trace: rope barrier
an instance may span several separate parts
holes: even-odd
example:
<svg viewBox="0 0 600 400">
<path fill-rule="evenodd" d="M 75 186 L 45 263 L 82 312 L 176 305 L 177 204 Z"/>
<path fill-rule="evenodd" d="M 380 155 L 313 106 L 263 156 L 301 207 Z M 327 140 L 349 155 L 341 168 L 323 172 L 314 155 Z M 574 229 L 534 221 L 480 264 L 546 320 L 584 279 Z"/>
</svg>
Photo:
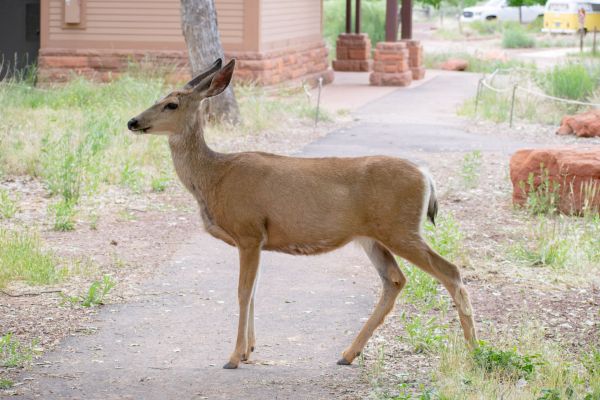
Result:
<svg viewBox="0 0 600 400">
<path fill-rule="evenodd" d="M 487 76 L 484 75 L 478 82 L 477 93 L 475 101 L 475 114 L 477 114 L 478 106 L 481 94 L 482 86 L 496 93 L 507 93 L 511 92 L 510 123 L 510 128 L 513 124 L 514 105 L 517 91 L 521 91 L 538 97 L 562 103 L 600 108 L 600 104 L 580 101 L 576 100 L 560 98 L 536 91 L 518 84 L 519 83 L 513 83 L 510 87 L 502 88 L 494 87 L 492 81 L 502 72 L 513 72 L 516 70 L 535 71 L 527 68 L 511 68 L 507 69 L 497 69 Z"/>
</svg>

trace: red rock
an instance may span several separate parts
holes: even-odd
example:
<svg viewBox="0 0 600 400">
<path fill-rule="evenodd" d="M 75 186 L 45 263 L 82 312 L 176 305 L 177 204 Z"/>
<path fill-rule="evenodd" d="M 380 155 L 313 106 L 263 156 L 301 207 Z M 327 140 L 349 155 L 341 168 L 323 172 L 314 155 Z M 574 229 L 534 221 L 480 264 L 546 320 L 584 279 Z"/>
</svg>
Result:
<svg viewBox="0 0 600 400">
<path fill-rule="evenodd" d="M 600 137 L 600 110 L 596 109 L 580 114 L 570 116 L 568 115 L 562 119 L 560 128 L 557 130 L 556 134 L 561 135 L 569 135 L 567 134 L 575 135 L 579 137 Z"/>
<path fill-rule="evenodd" d="M 448 59 L 441 65 L 441 69 L 445 70 L 454 71 L 465 71 L 468 67 L 468 62 L 467 60 L 459 59 Z"/>
<path fill-rule="evenodd" d="M 528 182 L 530 174 L 534 177 L 533 186 L 537 189 L 545 178 L 542 177 L 542 165 L 547 174 L 551 187 L 557 187 L 556 192 L 559 196 L 558 211 L 567 214 L 579 214 L 586 209 L 600 212 L 600 146 L 591 146 L 586 148 L 574 147 L 565 147 L 541 149 L 526 149 L 517 151 L 510 159 L 510 175 L 513 186 L 513 203 L 517 205 L 524 205 L 530 190 Z"/>
</svg>

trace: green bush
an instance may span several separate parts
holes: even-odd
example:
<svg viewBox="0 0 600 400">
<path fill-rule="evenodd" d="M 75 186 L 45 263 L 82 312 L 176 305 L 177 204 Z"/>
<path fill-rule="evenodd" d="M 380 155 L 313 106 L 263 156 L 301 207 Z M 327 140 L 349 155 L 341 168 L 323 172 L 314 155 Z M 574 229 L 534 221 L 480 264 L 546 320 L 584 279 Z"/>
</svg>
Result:
<svg viewBox="0 0 600 400">
<path fill-rule="evenodd" d="M 512 28 L 512 27 L 505 30 L 503 34 L 502 43 L 502 48 L 531 48 L 535 46 L 535 40 L 530 35 L 520 28 Z"/>
<path fill-rule="evenodd" d="M 361 4 L 361 31 L 368 34 L 373 45 L 385 39 L 385 16 L 386 4 L 385 0 L 364 0 Z M 339 34 L 345 32 L 345 23 L 346 19 L 345 12 L 345 0 L 325 0 L 323 5 L 324 11 L 324 35 L 326 42 L 331 49 L 335 49 L 335 42 Z M 354 32 L 354 24 L 352 29 Z M 352 20 L 354 22 L 354 16 Z"/>
<path fill-rule="evenodd" d="M 539 84 L 548 94 L 556 97 L 579 100 L 585 100 L 594 92 L 597 86 L 598 70 L 579 63 L 569 63 L 562 65 L 556 65 L 552 70 L 540 73 L 537 80 Z"/>
</svg>

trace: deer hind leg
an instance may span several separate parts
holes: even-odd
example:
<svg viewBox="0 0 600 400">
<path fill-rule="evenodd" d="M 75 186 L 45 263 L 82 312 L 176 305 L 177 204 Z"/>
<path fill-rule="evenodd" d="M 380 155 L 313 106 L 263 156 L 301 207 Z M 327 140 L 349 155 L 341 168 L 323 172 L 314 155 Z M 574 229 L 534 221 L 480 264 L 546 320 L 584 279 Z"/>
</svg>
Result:
<svg viewBox="0 0 600 400">
<path fill-rule="evenodd" d="M 341 365 L 349 365 L 362 351 L 367 342 L 377 327 L 382 324 L 387 314 L 392 310 L 398 295 L 406 283 L 406 278 L 399 268 L 391 252 L 382 245 L 371 239 L 361 239 L 360 243 L 378 272 L 382 281 L 383 286 L 381 295 L 379 301 L 371 315 L 351 345 L 343 352 L 342 357 L 337 363 Z"/>
<path fill-rule="evenodd" d="M 240 261 L 240 265 L 238 289 L 239 313 L 239 319 L 237 337 L 235 349 L 231 355 L 228 363 L 224 365 L 224 369 L 233 369 L 237 368 L 240 362 L 248 359 L 248 337 L 250 313 L 252 300 L 259 265 L 260 245 L 253 247 L 239 247 Z"/>
<path fill-rule="evenodd" d="M 447 289 L 455 304 L 459 317 L 465 338 L 470 345 L 475 346 L 477 343 L 477 339 L 473 317 L 473 311 L 468 292 L 462 281 L 458 267 L 441 256 L 431 248 L 421 237 L 406 244 L 391 247 L 392 251 L 399 255 L 434 277 Z"/>
</svg>

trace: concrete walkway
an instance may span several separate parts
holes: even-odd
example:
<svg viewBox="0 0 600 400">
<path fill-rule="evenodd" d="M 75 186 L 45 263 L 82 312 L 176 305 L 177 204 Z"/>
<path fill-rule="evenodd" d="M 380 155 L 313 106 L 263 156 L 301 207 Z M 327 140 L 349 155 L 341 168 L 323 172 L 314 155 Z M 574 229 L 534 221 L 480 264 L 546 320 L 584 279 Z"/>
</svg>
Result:
<svg viewBox="0 0 600 400">
<path fill-rule="evenodd" d="M 97 318 L 98 334 L 69 338 L 54 352 L 45 357 L 46 365 L 37 367 L 28 375 L 33 379 L 26 387 L 27 393 L 13 398 L 26 399 L 147 399 L 364 399 L 369 388 L 360 378 L 360 366 L 342 367 L 335 364 L 341 352 L 350 342 L 372 309 L 379 287 L 378 277 L 358 247 L 350 246 L 336 252 L 314 257 L 296 257 L 264 252 L 256 306 L 257 349 L 252 358 L 253 362 L 233 371 L 220 369 L 232 350 L 237 318 L 236 285 L 237 281 L 237 253 L 234 249 L 200 232 L 194 232 L 168 265 L 164 266 L 156 278 L 145 285 L 145 295 L 131 303 L 105 307 Z M 474 148 L 507 151 L 514 149 L 514 143 L 482 138 L 462 132 L 454 111 L 456 106 L 475 92 L 477 75 L 448 73 L 439 75 L 417 87 L 394 90 L 362 107 L 355 113 L 360 120 L 351 127 L 334 132 L 307 147 L 301 156 L 377 154 L 405 155 L 423 152 L 468 151 Z"/>
</svg>

